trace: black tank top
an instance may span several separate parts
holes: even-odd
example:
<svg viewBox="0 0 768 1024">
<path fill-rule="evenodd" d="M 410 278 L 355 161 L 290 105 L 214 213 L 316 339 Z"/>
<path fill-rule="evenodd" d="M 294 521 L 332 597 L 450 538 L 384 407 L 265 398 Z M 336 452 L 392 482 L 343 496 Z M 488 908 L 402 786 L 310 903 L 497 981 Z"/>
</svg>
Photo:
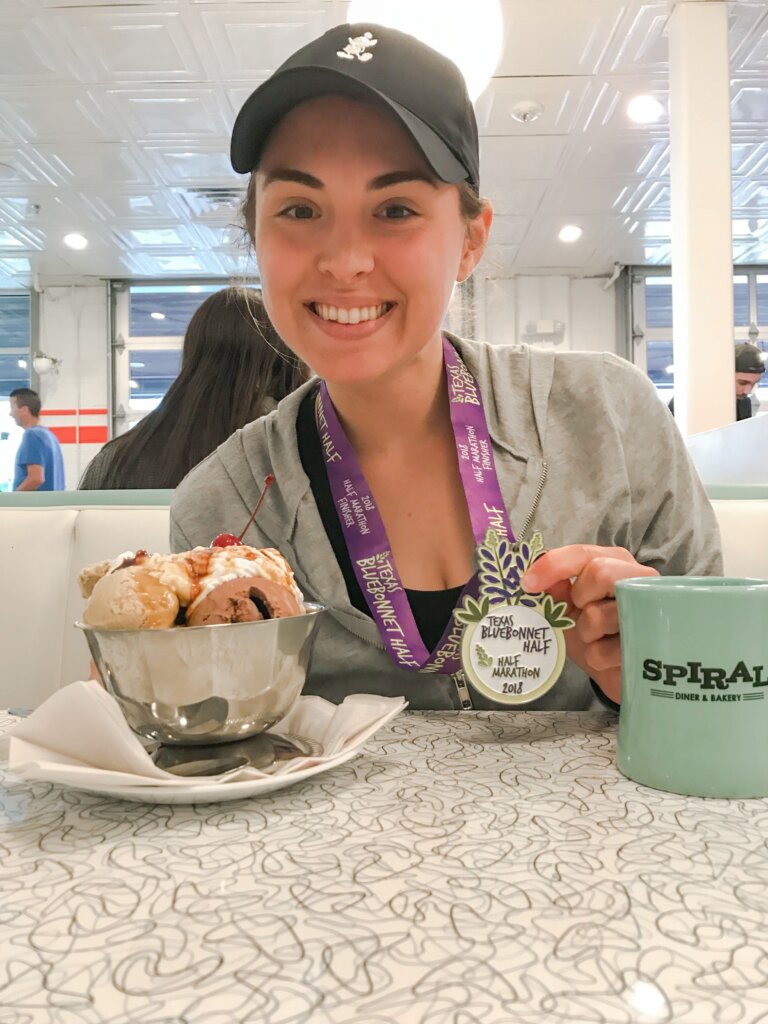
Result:
<svg viewBox="0 0 768 1024">
<path fill-rule="evenodd" d="M 371 615 L 354 572 L 332 497 L 314 414 L 314 407 L 317 390 L 313 389 L 305 397 L 300 406 L 297 418 L 297 442 L 303 468 L 310 481 L 312 492 L 326 533 L 345 581 L 351 605 L 365 614 Z M 405 590 L 418 629 L 425 647 L 431 652 L 444 633 L 463 587 L 435 591 Z"/>
</svg>

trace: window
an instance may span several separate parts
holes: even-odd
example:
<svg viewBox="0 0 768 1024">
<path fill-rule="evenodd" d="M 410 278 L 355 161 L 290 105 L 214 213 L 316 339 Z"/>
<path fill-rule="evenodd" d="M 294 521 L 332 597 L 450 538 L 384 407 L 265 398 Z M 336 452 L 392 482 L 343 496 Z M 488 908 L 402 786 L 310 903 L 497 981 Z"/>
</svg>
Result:
<svg viewBox="0 0 768 1024">
<path fill-rule="evenodd" d="M 9 393 L 18 387 L 30 387 L 32 299 L 29 293 L 0 292 L 0 491 L 9 491 L 12 487 L 15 454 L 20 441 L 22 432 L 10 417 Z"/>
<path fill-rule="evenodd" d="M 184 284 L 112 282 L 113 350 L 113 393 L 112 436 L 123 433 L 159 404 L 178 374 L 180 366 L 184 333 L 193 314 L 208 296 L 226 286 L 227 281 L 210 281 Z"/>
<path fill-rule="evenodd" d="M 674 376 L 672 330 L 672 280 L 669 272 L 659 269 L 631 268 L 630 319 L 633 337 L 633 361 L 650 376 L 662 401 L 669 402 L 674 393 Z M 768 273 L 760 272 L 763 268 L 735 267 L 733 279 L 734 323 L 734 343 L 750 342 L 768 353 Z M 768 411 L 768 381 L 765 374 L 760 386 L 755 389 L 753 402 L 754 410 Z"/>
</svg>

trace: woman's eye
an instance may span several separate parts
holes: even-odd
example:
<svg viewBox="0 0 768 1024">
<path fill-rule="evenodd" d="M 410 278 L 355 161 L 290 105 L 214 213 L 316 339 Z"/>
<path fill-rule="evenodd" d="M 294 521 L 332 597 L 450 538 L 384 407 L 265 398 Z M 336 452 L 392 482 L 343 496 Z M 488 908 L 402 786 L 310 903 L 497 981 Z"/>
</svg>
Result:
<svg viewBox="0 0 768 1024">
<path fill-rule="evenodd" d="M 290 219 L 312 219 L 314 215 L 314 209 L 310 206 L 297 204 L 287 208 L 281 212 L 281 216 Z"/>
<path fill-rule="evenodd" d="M 403 219 L 408 219 L 415 216 L 415 212 L 410 208 L 401 203 L 391 203 L 384 207 L 381 214 L 384 219 L 390 219 L 394 220 Z"/>
</svg>

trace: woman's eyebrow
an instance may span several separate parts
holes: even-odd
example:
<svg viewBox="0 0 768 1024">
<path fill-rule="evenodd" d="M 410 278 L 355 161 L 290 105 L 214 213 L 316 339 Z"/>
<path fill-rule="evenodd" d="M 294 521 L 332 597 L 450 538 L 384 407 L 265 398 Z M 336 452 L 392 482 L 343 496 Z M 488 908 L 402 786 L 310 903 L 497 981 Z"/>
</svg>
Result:
<svg viewBox="0 0 768 1024">
<path fill-rule="evenodd" d="M 369 181 L 366 187 L 368 191 L 376 191 L 406 182 L 424 182 L 437 189 L 439 183 L 431 176 L 423 171 L 412 169 L 405 169 L 382 174 Z M 324 183 L 313 175 L 297 169 L 285 167 L 276 167 L 266 174 L 263 185 L 265 187 L 275 182 L 290 182 L 302 185 L 306 187 L 318 190 L 324 188 Z"/>
<path fill-rule="evenodd" d="M 372 191 L 382 189 L 405 182 L 420 181 L 428 184 L 437 189 L 438 183 L 433 177 L 422 171 L 410 169 L 390 172 L 378 176 L 370 181 L 367 186 L 368 191 Z"/>
<path fill-rule="evenodd" d="M 314 176 L 297 169 L 279 167 L 274 169 L 267 174 L 263 183 L 263 188 L 275 182 L 291 182 L 303 185 L 310 188 L 317 189 L 321 189 L 325 186 L 322 181 Z"/>
</svg>

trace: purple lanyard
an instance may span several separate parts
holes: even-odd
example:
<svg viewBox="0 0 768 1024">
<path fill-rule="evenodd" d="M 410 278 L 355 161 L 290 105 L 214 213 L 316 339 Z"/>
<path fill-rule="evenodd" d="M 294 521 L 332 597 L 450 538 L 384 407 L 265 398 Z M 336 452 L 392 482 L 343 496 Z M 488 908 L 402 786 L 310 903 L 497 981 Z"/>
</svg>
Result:
<svg viewBox="0 0 768 1024">
<path fill-rule="evenodd" d="M 383 522 L 353 449 L 338 419 L 325 384 L 321 382 L 316 409 L 317 423 L 331 492 L 356 577 L 390 657 L 400 668 L 452 674 L 461 668 L 460 647 L 464 627 L 452 618 L 434 651 L 430 654 L 422 640 L 396 566 Z M 449 341 L 443 338 L 443 352 L 450 413 L 462 483 L 476 545 L 482 543 L 489 527 L 514 544 L 514 538 L 496 473 L 490 437 L 477 383 Z M 465 585 L 458 603 L 478 592 L 477 573 Z"/>
</svg>

